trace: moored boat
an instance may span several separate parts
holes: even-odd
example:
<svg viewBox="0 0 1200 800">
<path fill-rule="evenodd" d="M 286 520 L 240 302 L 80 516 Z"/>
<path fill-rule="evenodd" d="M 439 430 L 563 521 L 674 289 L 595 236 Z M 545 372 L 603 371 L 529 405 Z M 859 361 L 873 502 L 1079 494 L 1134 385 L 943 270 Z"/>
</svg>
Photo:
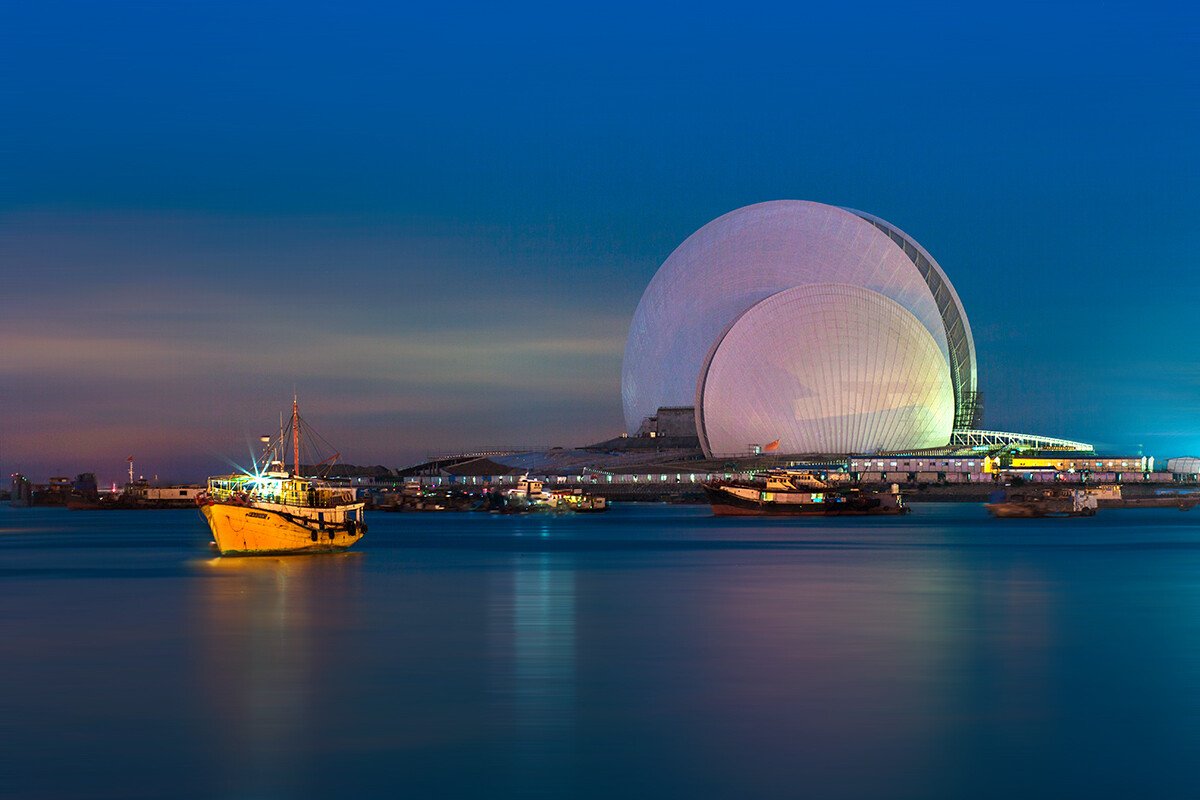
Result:
<svg viewBox="0 0 1200 800">
<path fill-rule="evenodd" d="M 996 492 L 985 508 L 992 516 L 999 518 L 1033 518 L 1037 517 L 1094 516 L 1098 507 L 1098 491 L 1094 489 L 1079 489 L 1068 487 L 1030 487 Z M 1115 495 L 1120 496 L 1119 488 Z"/>
<path fill-rule="evenodd" d="M 349 548 L 361 538 L 367 529 L 364 519 L 364 503 L 356 500 L 353 489 L 334 487 L 321 478 L 301 476 L 299 461 L 300 419 L 295 401 L 291 425 L 275 444 L 280 447 L 289 431 L 293 441 L 295 458 L 292 472 L 286 471 L 281 458 L 272 459 L 262 474 L 239 474 L 209 477 L 206 491 L 197 496 L 196 502 L 212 531 L 216 548 L 222 555 L 267 555 L 338 552 Z"/>
<path fill-rule="evenodd" d="M 554 490 L 546 488 L 545 481 L 525 475 L 519 479 L 516 486 L 503 492 L 503 510 L 516 513 L 539 511 L 561 513 L 600 513 L 606 511 L 608 507 L 607 499 L 602 496 L 585 494 L 580 490 Z"/>
<path fill-rule="evenodd" d="M 896 485 L 889 491 L 863 491 L 853 487 L 834 487 L 809 470 L 780 469 L 764 472 L 748 480 L 731 479 L 710 481 L 702 485 L 716 516 L 806 516 L 885 515 L 905 514 L 910 511 Z"/>
</svg>

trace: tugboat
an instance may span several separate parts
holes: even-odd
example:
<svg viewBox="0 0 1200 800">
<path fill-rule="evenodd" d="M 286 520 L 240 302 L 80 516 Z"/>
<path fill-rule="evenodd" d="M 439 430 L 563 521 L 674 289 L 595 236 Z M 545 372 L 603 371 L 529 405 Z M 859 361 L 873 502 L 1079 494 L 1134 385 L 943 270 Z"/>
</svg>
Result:
<svg viewBox="0 0 1200 800">
<path fill-rule="evenodd" d="M 717 480 L 701 484 L 716 516 L 828 516 L 851 515 L 891 515 L 910 513 L 895 483 L 889 492 L 860 491 L 856 488 L 834 487 L 809 470 L 777 469 L 764 472 L 749 480 Z"/>
<path fill-rule="evenodd" d="M 273 555 L 340 552 L 354 545 L 368 529 L 364 521 L 364 503 L 355 500 L 354 490 L 334 487 L 323 479 L 300 476 L 300 457 L 301 419 L 294 399 L 291 423 L 271 446 L 272 459 L 263 473 L 216 476 L 208 478 L 207 489 L 197 497 L 196 502 L 213 533 L 215 547 L 221 555 Z M 282 457 L 282 448 L 290 433 L 294 458 L 292 472 L 286 471 Z"/>
</svg>

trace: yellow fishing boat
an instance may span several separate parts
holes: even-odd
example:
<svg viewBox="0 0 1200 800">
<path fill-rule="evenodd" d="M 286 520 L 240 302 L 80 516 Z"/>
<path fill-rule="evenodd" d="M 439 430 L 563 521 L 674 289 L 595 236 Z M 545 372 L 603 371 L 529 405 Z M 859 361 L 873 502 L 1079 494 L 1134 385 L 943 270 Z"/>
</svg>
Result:
<svg viewBox="0 0 1200 800">
<path fill-rule="evenodd" d="M 361 538 L 367 529 L 364 519 L 364 503 L 356 501 L 353 489 L 332 486 L 324 479 L 300 476 L 300 418 L 295 400 L 291 424 L 273 445 L 272 455 L 291 434 L 294 456 L 293 470 L 289 473 L 279 457 L 272 459 L 263 473 L 210 476 L 206 489 L 196 501 L 213 534 L 215 546 L 222 555 L 268 555 L 339 552 L 349 548 Z"/>
</svg>

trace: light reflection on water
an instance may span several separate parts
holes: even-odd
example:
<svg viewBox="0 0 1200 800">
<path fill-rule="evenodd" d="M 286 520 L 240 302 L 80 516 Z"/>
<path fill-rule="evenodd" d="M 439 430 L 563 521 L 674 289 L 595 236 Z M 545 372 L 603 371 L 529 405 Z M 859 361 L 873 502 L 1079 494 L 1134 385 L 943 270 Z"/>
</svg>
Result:
<svg viewBox="0 0 1200 800">
<path fill-rule="evenodd" d="M 571 557 L 541 553 L 525 553 L 511 556 L 509 573 L 493 582 L 497 589 L 490 601 L 493 690 L 510 760 L 509 769 L 522 793 L 552 793 L 563 785 L 564 777 L 574 766 L 574 747 L 576 716 L 575 583 L 574 565 Z"/>
<path fill-rule="evenodd" d="M 214 558 L 195 565 L 205 579 L 196 581 L 201 700 L 217 722 L 206 738 L 214 744 L 220 776 L 229 782 L 218 794 L 234 797 L 295 796 L 300 789 L 304 763 L 318 734 L 311 717 L 310 699 L 323 681 L 338 680 L 336 667 L 322 674 L 320 664 L 328 659 L 314 640 L 323 628 L 316 605 L 335 603 L 340 612 L 352 607 L 342 602 L 346 586 L 358 583 L 362 553 L 345 553 L 317 559 L 312 557 Z M 335 622 L 352 626 L 354 621 L 341 616 Z"/>
<path fill-rule="evenodd" d="M 920 507 L 912 517 L 890 521 L 716 520 L 693 507 L 619 507 L 600 517 L 501 518 L 484 515 L 376 515 L 360 548 L 341 556 L 213 560 L 201 520 L 188 512 L 79 512 L 0 509 L 0 631 L 0 744 L 8 795 L 19 797 L 463 797 L 1062 797 L 1197 797 L 1200 781 L 1191 766 L 1200 737 L 1200 515 L 1168 510 L 1102 514 L 1092 519 L 991 523 L 977 506 Z"/>
</svg>

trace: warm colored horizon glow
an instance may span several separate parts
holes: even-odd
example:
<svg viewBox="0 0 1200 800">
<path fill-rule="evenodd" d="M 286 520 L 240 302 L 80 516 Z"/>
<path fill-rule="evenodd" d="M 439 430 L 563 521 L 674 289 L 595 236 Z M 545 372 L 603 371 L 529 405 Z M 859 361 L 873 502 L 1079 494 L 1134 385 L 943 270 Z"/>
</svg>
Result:
<svg viewBox="0 0 1200 800">
<path fill-rule="evenodd" d="M 433 452 L 490 445 L 580 446 L 621 432 L 621 356 L 636 303 L 660 264 L 695 230 L 730 210 L 770 199 L 804 199 L 869 211 L 898 226 L 934 253 L 956 287 L 973 327 L 987 428 L 1057 436 L 1165 459 L 1200 452 L 1200 338 L 1193 333 L 1200 291 L 1196 137 L 1200 100 L 1193 41 L 1200 14 L 1192 4 L 1079 6 L 1030 4 L 946 13 L 941 6 L 767 7 L 548 9 L 540 7 L 305 4 L 27 4 L 9 9 L 0 36 L 6 124 L 0 130 L 0 475 L 20 469 L 35 480 L 93 470 L 103 484 L 122 479 L 131 452 L 141 474 L 191 481 L 243 460 L 298 392 L 303 411 L 352 463 L 406 466 Z"/>
</svg>

